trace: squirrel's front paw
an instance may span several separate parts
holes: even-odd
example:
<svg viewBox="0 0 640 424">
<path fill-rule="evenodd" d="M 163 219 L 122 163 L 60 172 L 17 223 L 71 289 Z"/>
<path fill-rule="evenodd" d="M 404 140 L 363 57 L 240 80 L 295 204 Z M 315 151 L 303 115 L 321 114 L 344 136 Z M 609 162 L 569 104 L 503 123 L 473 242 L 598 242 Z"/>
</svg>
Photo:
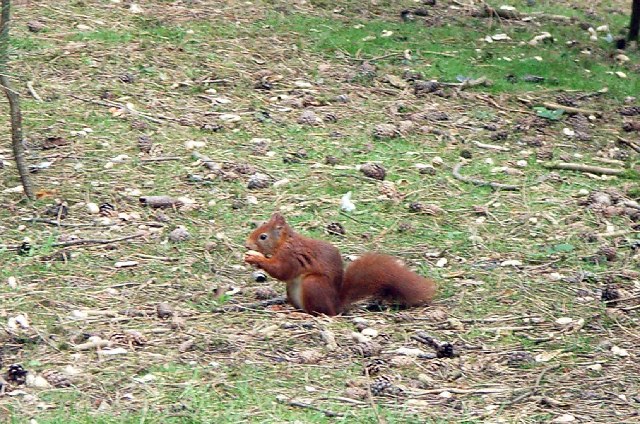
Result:
<svg viewBox="0 0 640 424">
<path fill-rule="evenodd" d="M 244 261 L 249 264 L 258 264 L 264 260 L 265 256 L 261 253 L 257 251 L 251 250 L 250 250 L 245 253 L 244 257 Z"/>
</svg>

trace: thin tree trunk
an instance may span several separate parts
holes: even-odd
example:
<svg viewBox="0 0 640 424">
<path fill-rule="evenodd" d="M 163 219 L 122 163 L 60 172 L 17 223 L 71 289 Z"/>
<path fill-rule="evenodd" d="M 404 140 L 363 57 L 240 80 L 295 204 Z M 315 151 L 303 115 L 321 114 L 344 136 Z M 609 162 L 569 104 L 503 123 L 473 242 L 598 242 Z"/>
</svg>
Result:
<svg viewBox="0 0 640 424">
<path fill-rule="evenodd" d="M 23 143 L 22 126 L 22 120 L 20 108 L 19 96 L 17 92 L 13 90 L 7 74 L 9 35 L 10 12 L 11 0 L 1 0 L 0 31 L 0 84 L 4 90 L 9 102 L 12 138 L 12 145 L 14 157 L 25 193 L 29 198 L 33 198 L 34 194 L 25 157 L 25 151 Z"/>
<path fill-rule="evenodd" d="M 638 41 L 640 29 L 640 0 L 633 0 L 632 6 L 632 10 L 630 22 L 630 27 L 627 39 L 630 41 Z"/>
</svg>

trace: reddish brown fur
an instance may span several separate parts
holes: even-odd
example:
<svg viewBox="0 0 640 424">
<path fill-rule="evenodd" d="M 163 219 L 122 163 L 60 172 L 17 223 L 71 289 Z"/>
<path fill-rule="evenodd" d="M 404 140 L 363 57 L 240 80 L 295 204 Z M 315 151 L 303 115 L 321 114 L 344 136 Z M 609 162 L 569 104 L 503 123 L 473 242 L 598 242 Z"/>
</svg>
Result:
<svg viewBox="0 0 640 424">
<path fill-rule="evenodd" d="M 329 315 L 335 315 L 341 312 L 352 303 L 371 296 L 396 301 L 409 307 L 426 303 L 432 299 L 435 291 L 435 283 L 414 273 L 398 263 L 396 259 L 390 256 L 375 254 L 367 254 L 352 263 L 344 274 L 342 259 L 337 248 L 326 242 L 305 237 L 294 232 L 281 215 L 277 213 L 249 235 L 246 245 L 247 249 L 259 252 L 263 255 L 254 254 L 250 252 L 245 255 L 245 261 L 262 269 L 275 278 L 287 283 L 287 292 L 290 303 L 308 313 L 319 313 Z"/>
</svg>

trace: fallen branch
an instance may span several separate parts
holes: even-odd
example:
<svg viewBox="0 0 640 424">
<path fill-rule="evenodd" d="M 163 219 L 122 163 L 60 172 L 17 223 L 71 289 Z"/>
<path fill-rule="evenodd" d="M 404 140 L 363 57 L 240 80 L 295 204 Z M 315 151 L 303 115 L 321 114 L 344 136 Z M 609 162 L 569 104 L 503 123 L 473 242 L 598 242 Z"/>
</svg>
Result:
<svg viewBox="0 0 640 424">
<path fill-rule="evenodd" d="M 238 312 L 247 310 L 258 309 L 262 309 L 268 307 L 268 306 L 285 304 L 287 301 L 285 296 L 280 296 L 275 298 L 269 299 L 259 302 L 244 304 L 237 304 L 227 305 L 213 309 L 212 312 L 215 313 Z"/>
<path fill-rule="evenodd" d="M 183 159 L 180 157 L 150 157 L 148 158 L 143 158 L 142 157 L 141 162 L 156 162 L 175 161 Z"/>
<path fill-rule="evenodd" d="M 478 186 L 488 186 L 497 189 L 505 190 L 510 191 L 517 191 L 521 188 L 518 186 L 486 181 L 469 177 L 461 176 L 460 171 L 464 163 L 461 162 L 455 165 L 452 172 L 453 176 L 458 180 Z"/>
<path fill-rule="evenodd" d="M 532 389 L 526 391 L 515 398 L 502 404 L 503 407 L 517 403 L 529 397 L 538 393 L 542 380 L 547 372 L 554 370 L 561 366 L 557 364 L 546 368 L 542 370 L 542 371 L 539 375 L 536 380 L 535 385 Z"/>
<path fill-rule="evenodd" d="M 206 167 L 210 170 L 213 171 L 219 171 L 220 167 L 219 163 L 216 162 L 211 159 L 207 156 L 200 153 L 196 151 L 192 152 L 192 157 L 196 159 L 201 161 L 204 165 Z"/>
<path fill-rule="evenodd" d="M 285 403 L 290 406 L 295 407 L 304 408 L 314 410 L 323 413 L 325 416 L 330 417 L 341 417 L 344 415 L 339 413 L 328 410 L 322 409 L 314 406 L 310 404 L 298 401 L 286 401 L 283 403 Z"/>
<path fill-rule="evenodd" d="M 506 151 L 510 151 L 510 149 L 506 147 L 495 145 L 482 143 L 477 141 L 473 141 L 472 143 L 477 147 L 491 150 Z"/>
<path fill-rule="evenodd" d="M 596 166 L 577 163 L 563 162 L 554 162 L 550 163 L 544 164 L 544 167 L 548 169 L 568 170 L 588 173 L 606 175 L 621 175 L 626 171 L 623 169 L 619 169 L 602 167 Z"/>
<path fill-rule="evenodd" d="M 28 81 L 27 83 L 27 87 L 29 92 L 35 100 L 39 101 L 37 102 L 42 102 L 43 100 L 35 90 L 34 86 L 33 88 L 33 83 L 32 81 Z"/>
<path fill-rule="evenodd" d="M 84 239 L 72 240 L 65 242 L 57 242 L 52 244 L 51 246 L 56 247 L 67 247 L 81 245 L 91 245 L 98 244 L 96 245 L 106 244 L 110 244 L 123 241 L 144 237 L 148 233 L 138 233 L 136 234 L 113 239 Z"/>
<path fill-rule="evenodd" d="M 86 99 L 71 93 L 70 97 L 85 102 L 107 107 L 116 107 L 121 109 L 125 111 L 134 116 L 138 116 L 158 124 L 164 123 L 166 121 L 180 122 L 180 119 L 163 115 L 155 115 L 155 117 L 143 112 L 138 111 L 132 108 L 127 105 L 107 100 L 101 101 L 90 99 Z"/>
<path fill-rule="evenodd" d="M 42 218 L 22 218 L 22 221 L 27 222 L 36 223 L 40 223 L 62 227 L 71 227 L 75 228 L 80 227 L 91 227 L 106 226 L 110 226 L 110 224 L 102 224 L 92 223 L 94 224 L 82 223 L 75 224 L 69 223 L 65 223 L 57 220 Z"/>
<path fill-rule="evenodd" d="M 640 145 L 634 142 L 623 138 L 618 136 L 617 139 L 617 141 L 630 147 L 637 152 L 640 153 Z"/>
<path fill-rule="evenodd" d="M 590 110 L 579 108 L 569 106 L 561 105 L 557 103 L 549 102 L 543 102 L 542 104 L 545 108 L 550 109 L 560 109 L 564 111 L 569 114 L 574 114 L 593 115 L 598 117 L 602 116 L 602 112 L 598 111 Z"/>
</svg>

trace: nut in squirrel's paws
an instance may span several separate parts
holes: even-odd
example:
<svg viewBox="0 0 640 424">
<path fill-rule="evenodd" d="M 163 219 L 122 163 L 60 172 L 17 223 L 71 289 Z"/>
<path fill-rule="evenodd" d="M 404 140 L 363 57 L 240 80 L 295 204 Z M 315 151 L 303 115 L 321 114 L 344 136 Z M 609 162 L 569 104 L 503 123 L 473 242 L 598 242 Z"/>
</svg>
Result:
<svg viewBox="0 0 640 424">
<path fill-rule="evenodd" d="M 245 253 L 244 257 L 244 261 L 248 263 L 253 263 L 258 262 L 263 259 L 265 259 L 265 256 L 260 252 L 253 250 L 249 250 Z"/>
</svg>

